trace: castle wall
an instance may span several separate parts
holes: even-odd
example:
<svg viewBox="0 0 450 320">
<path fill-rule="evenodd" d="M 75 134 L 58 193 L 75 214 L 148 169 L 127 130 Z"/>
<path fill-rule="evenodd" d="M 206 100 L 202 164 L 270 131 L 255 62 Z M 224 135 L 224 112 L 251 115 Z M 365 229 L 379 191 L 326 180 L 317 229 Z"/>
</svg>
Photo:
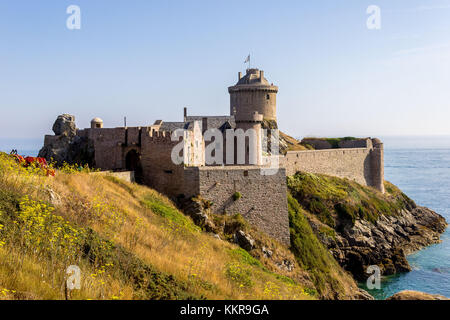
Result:
<svg viewBox="0 0 450 320">
<path fill-rule="evenodd" d="M 384 193 L 385 192 L 384 181 L 384 148 L 383 144 L 378 145 L 380 146 L 374 148 L 371 154 L 371 164 L 372 186 Z"/>
<path fill-rule="evenodd" d="M 122 180 L 128 182 L 135 182 L 135 176 L 134 171 L 122 171 L 118 172 L 106 171 L 101 171 L 99 172 L 92 172 L 89 174 L 94 175 L 111 176 Z"/>
<path fill-rule="evenodd" d="M 383 157 L 383 147 L 379 148 L 355 148 L 314 150 L 302 151 L 290 151 L 284 156 L 280 156 L 280 166 L 284 167 L 288 176 L 294 175 L 298 171 L 325 174 L 353 180 L 363 185 L 374 187 L 384 193 L 383 180 L 384 182 Z"/>
<path fill-rule="evenodd" d="M 181 164 L 175 164 L 172 160 L 172 151 L 179 141 L 172 141 L 170 132 L 163 132 L 153 131 L 151 127 L 139 127 L 90 129 L 78 130 L 77 134 L 81 137 L 87 137 L 92 141 L 95 151 L 95 166 L 103 170 L 122 170 L 126 169 L 126 165 L 125 161 L 127 153 L 131 150 L 137 151 L 140 156 L 140 165 L 142 169 L 142 177 L 145 184 L 161 192 L 174 197 L 183 194 L 184 178 L 184 165 L 199 166 L 204 165 L 204 142 L 202 138 L 202 133 L 198 122 L 194 122 L 192 130 L 184 132 L 184 157 Z"/>
<path fill-rule="evenodd" d="M 339 144 L 339 148 L 372 148 L 373 146 L 371 139 L 367 138 L 367 139 L 346 140 L 339 141 L 338 146 Z"/>
<path fill-rule="evenodd" d="M 125 141 L 126 132 L 125 128 L 100 128 L 98 129 L 84 129 L 88 131 L 89 139 L 93 142 L 95 150 L 95 166 L 103 170 L 120 170 L 125 168 L 123 152 L 123 145 Z"/>
<path fill-rule="evenodd" d="M 184 193 L 187 197 L 198 195 L 213 202 L 212 211 L 219 214 L 241 214 L 247 221 L 260 230 L 288 245 L 290 240 L 287 201 L 286 173 L 284 169 L 280 169 L 277 174 L 270 176 L 261 175 L 261 170 L 253 166 L 242 166 L 228 167 L 218 166 L 216 167 L 205 167 L 185 168 L 185 178 L 186 184 Z M 232 196 L 236 192 L 241 193 L 242 197 L 235 201 Z"/>
<path fill-rule="evenodd" d="M 182 164 L 178 165 L 173 162 L 171 156 L 173 148 L 180 142 L 176 141 L 171 141 L 171 135 L 167 132 L 142 132 L 141 161 L 144 183 L 149 186 L 157 190 L 170 196 L 176 196 L 183 193 L 184 175 L 184 165 Z"/>
<path fill-rule="evenodd" d="M 126 131 L 126 145 L 131 146 L 140 145 L 140 141 L 141 129 L 140 127 L 128 127 Z"/>
</svg>

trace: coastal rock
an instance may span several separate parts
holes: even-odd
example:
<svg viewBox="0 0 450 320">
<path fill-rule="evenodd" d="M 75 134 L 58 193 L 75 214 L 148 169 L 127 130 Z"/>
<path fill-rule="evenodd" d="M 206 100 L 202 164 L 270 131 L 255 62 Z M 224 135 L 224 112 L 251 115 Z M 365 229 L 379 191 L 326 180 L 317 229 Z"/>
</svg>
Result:
<svg viewBox="0 0 450 320">
<path fill-rule="evenodd" d="M 281 270 L 284 270 L 290 272 L 294 269 L 294 263 L 292 261 L 285 259 L 283 261 L 275 263 L 277 267 Z"/>
<path fill-rule="evenodd" d="M 440 295 L 430 294 L 422 292 L 416 291 L 405 290 L 395 294 L 392 296 L 386 299 L 387 300 L 450 300 L 449 298 Z"/>
<path fill-rule="evenodd" d="M 63 114 L 58 116 L 54 124 L 52 129 L 57 136 L 64 135 L 66 135 L 72 137 L 76 135 L 76 130 L 75 117 L 72 115 L 67 114 Z"/>
<path fill-rule="evenodd" d="M 191 217 L 196 225 L 204 229 L 205 231 L 215 233 L 218 231 L 216 226 L 212 220 L 209 217 L 206 210 L 200 201 L 195 201 L 192 199 L 186 199 L 180 200 L 178 204 L 181 209 L 182 207 L 183 212 Z"/>
<path fill-rule="evenodd" d="M 244 249 L 248 251 L 250 251 L 255 248 L 255 242 L 251 237 L 241 230 L 240 230 L 235 233 L 235 235 L 236 243 Z"/>
<path fill-rule="evenodd" d="M 216 228 L 214 224 L 205 213 L 204 213 L 200 211 L 192 213 L 190 215 L 194 221 L 195 224 L 205 229 L 205 231 L 210 232 L 214 232 Z"/>
<path fill-rule="evenodd" d="M 53 126 L 54 136 L 46 136 L 45 142 L 43 147 L 39 152 L 39 157 L 43 157 L 50 162 L 55 162 L 59 165 L 61 165 L 65 162 L 72 164 L 78 163 L 79 164 L 87 164 L 90 166 L 94 166 L 94 149 L 92 145 L 90 145 L 87 139 L 76 135 L 77 131 L 74 116 L 67 114 L 59 115 Z"/>
<path fill-rule="evenodd" d="M 412 270 L 405 256 L 409 254 L 440 241 L 440 234 L 445 231 L 447 224 L 444 218 L 435 212 L 427 208 L 418 206 L 412 206 L 408 209 L 403 209 L 398 216 L 380 216 L 375 224 L 361 219 L 355 221 L 353 226 L 347 226 L 337 233 L 333 240 L 317 233 L 319 238 L 329 249 L 337 261 L 359 281 L 365 281 L 369 275 L 365 272 L 370 265 L 378 265 L 383 275 L 390 275 Z M 310 223 L 315 231 L 319 230 L 323 224 L 313 217 L 309 217 Z"/>
<path fill-rule="evenodd" d="M 263 246 L 261 250 L 262 250 L 263 254 L 266 258 L 271 258 L 273 254 L 273 252 L 265 247 Z"/>
<path fill-rule="evenodd" d="M 358 288 L 358 289 L 355 293 L 354 297 L 352 297 L 356 300 L 375 300 L 373 296 L 371 295 L 366 291 Z"/>
</svg>

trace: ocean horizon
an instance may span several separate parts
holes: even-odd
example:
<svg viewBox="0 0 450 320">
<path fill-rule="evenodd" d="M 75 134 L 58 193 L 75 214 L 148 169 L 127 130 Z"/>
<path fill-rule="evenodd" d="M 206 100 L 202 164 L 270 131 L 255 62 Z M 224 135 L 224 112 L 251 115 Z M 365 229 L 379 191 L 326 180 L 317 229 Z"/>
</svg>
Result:
<svg viewBox="0 0 450 320">
<path fill-rule="evenodd" d="M 412 149 L 450 149 L 450 135 L 431 135 L 427 136 L 376 136 L 383 141 L 385 150 Z M 32 156 L 36 156 L 39 151 L 43 146 L 44 138 L 0 138 L 0 151 L 9 153 L 13 149 L 17 149 L 22 154 Z"/>
</svg>

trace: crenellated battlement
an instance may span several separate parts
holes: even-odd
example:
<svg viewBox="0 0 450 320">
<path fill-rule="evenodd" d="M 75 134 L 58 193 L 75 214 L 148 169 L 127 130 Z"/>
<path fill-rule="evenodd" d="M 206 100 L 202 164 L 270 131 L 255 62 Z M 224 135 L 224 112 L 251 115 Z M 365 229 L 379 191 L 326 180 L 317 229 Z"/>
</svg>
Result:
<svg viewBox="0 0 450 320">
<path fill-rule="evenodd" d="M 174 133 L 174 131 L 166 131 L 148 130 L 144 136 L 142 140 L 146 142 L 144 143 L 149 143 L 168 144 L 170 145 L 179 143 L 181 137 L 177 140 L 172 141 L 172 136 Z M 189 131 L 185 131 L 187 132 L 183 135 L 186 137 L 186 135 L 189 136 Z"/>
<path fill-rule="evenodd" d="M 154 130 L 150 130 L 149 132 L 148 130 L 148 136 L 150 139 L 151 140 L 171 140 L 171 136 L 173 132 L 161 131 Z"/>
</svg>

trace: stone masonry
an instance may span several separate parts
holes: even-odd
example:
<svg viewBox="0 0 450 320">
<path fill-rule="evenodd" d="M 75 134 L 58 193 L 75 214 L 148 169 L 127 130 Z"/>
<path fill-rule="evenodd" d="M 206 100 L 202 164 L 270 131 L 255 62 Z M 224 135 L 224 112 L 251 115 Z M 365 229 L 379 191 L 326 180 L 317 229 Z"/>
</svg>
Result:
<svg viewBox="0 0 450 320">
<path fill-rule="evenodd" d="M 238 166 L 230 168 L 225 166 L 218 166 L 212 167 L 205 166 L 186 168 L 186 175 L 193 184 L 186 186 L 185 194 L 188 196 L 201 195 L 203 198 L 212 202 L 212 211 L 219 214 L 240 214 L 253 225 L 258 227 L 262 231 L 278 239 L 285 244 L 289 244 L 289 224 L 287 212 L 287 196 L 286 176 L 285 169 L 281 168 L 276 174 L 268 176 L 262 175 L 260 168 L 253 166 Z M 235 200 L 234 195 L 238 192 L 241 198 Z"/>
</svg>

